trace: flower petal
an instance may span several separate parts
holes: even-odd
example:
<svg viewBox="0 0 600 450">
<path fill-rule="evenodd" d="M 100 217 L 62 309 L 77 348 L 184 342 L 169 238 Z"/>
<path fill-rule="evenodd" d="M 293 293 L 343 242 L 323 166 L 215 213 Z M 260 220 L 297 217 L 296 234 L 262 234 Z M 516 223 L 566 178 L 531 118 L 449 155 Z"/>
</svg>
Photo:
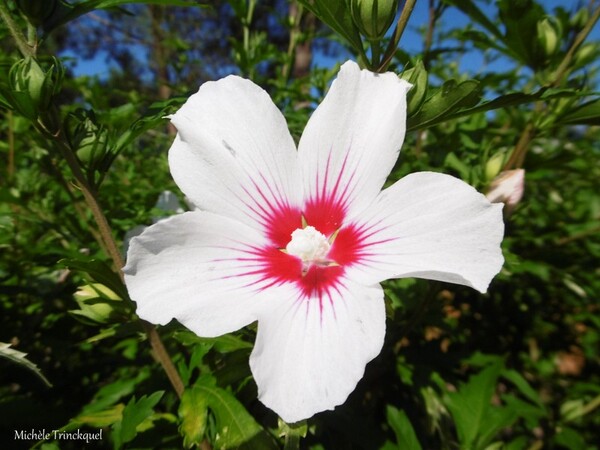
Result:
<svg viewBox="0 0 600 450">
<path fill-rule="evenodd" d="M 344 402 L 362 377 L 367 363 L 380 353 L 385 333 L 385 314 L 382 288 L 378 285 L 364 287 L 345 279 L 343 284 L 326 298 L 311 297 L 307 299 L 289 298 L 280 300 L 276 307 L 259 317 L 258 335 L 250 360 L 251 369 L 258 386 L 259 399 L 287 422 L 291 423 L 308 418 L 319 412 L 332 409 Z"/>
<path fill-rule="evenodd" d="M 364 215 L 360 222 L 349 226 L 360 234 L 357 263 L 348 269 L 347 276 L 363 283 L 373 283 L 389 278 L 416 277 L 468 285 L 484 293 L 492 279 L 501 270 L 503 259 L 500 244 L 503 236 L 502 205 L 492 204 L 472 187 L 460 180 L 447 175 L 429 172 L 409 174 L 381 193 L 376 202 Z M 344 229 L 337 235 L 343 238 Z"/>
<path fill-rule="evenodd" d="M 252 225 L 257 223 L 265 227 L 273 221 L 273 214 L 285 215 L 288 209 L 297 208 L 301 197 L 301 189 L 297 166 L 297 152 L 283 116 L 265 91 L 250 81 L 236 76 L 230 76 L 215 82 L 207 82 L 170 118 L 178 130 L 178 134 L 169 152 L 169 161 L 172 174 L 177 184 L 198 208 L 231 217 Z"/>
<path fill-rule="evenodd" d="M 308 223 L 326 235 L 331 227 L 339 226 L 344 217 L 353 216 L 365 209 L 377 196 L 396 161 L 404 138 L 406 125 L 406 95 L 411 85 L 393 73 L 377 74 L 360 69 L 355 62 L 346 62 L 325 98 L 312 115 L 300 140 L 298 155 L 304 184 L 306 205 L 304 211 Z"/>
<path fill-rule="evenodd" d="M 124 270 L 126 283 L 131 297 L 137 304 L 137 315 L 151 323 L 166 324 L 174 317 L 198 335 L 212 337 L 236 330 L 256 320 L 259 309 L 267 304 L 269 297 L 282 295 L 276 286 L 261 291 L 259 275 L 254 274 L 254 248 L 265 244 L 265 239 L 256 231 L 238 221 L 206 212 L 194 211 L 170 217 L 146 229 L 142 234 L 131 241 Z"/>
</svg>

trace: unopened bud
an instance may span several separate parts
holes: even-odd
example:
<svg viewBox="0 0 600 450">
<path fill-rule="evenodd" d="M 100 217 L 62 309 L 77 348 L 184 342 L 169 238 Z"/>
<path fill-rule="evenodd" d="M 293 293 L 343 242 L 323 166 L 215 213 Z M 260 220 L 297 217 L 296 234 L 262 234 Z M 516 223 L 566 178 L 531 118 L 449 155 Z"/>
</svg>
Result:
<svg viewBox="0 0 600 450">
<path fill-rule="evenodd" d="M 102 157 L 105 153 L 107 145 L 107 130 L 103 128 L 99 127 L 88 119 L 82 124 L 79 136 L 80 140 L 76 144 L 76 152 L 78 157 L 82 162 L 87 164 Z"/>
<path fill-rule="evenodd" d="M 390 27 L 394 20 L 398 9 L 398 0 L 349 0 L 350 4 L 350 9 L 353 20 L 355 24 L 361 33 L 370 40 L 381 40 Z"/>
<path fill-rule="evenodd" d="M 571 17 L 570 22 L 571 25 L 578 30 L 580 30 L 584 28 L 589 19 L 589 11 L 587 7 L 582 7 Z"/>
<path fill-rule="evenodd" d="M 54 58 L 54 63 L 46 72 L 33 57 L 27 57 L 14 64 L 11 68 L 9 73 L 10 87 L 12 91 L 12 95 L 10 95 L 11 105 L 19 112 L 27 118 L 34 120 L 38 117 L 39 113 L 45 111 L 49 108 L 52 98 L 60 89 L 64 72 L 64 68 L 56 58 Z"/>
<path fill-rule="evenodd" d="M 505 214 L 510 214 L 514 208 L 520 201 L 523 195 L 525 178 L 525 169 L 516 169 L 501 172 L 492 182 L 486 194 L 487 199 L 493 203 L 505 203 Z"/>
<path fill-rule="evenodd" d="M 487 181 L 492 181 L 500 172 L 504 164 L 506 156 L 506 152 L 498 152 L 489 159 L 486 164 L 485 169 L 485 177 Z"/>
<path fill-rule="evenodd" d="M 83 286 L 74 294 L 74 298 L 81 309 L 70 311 L 71 313 L 91 320 L 98 323 L 105 323 L 109 321 L 109 317 L 114 310 L 113 303 L 121 301 L 118 295 L 106 286 L 98 283 L 94 283 Z"/>
<path fill-rule="evenodd" d="M 600 46 L 595 43 L 591 42 L 583 45 L 579 48 L 575 54 L 574 60 L 576 65 L 583 66 L 590 62 L 595 61 L 600 50 Z"/>
<path fill-rule="evenodd" d="M 14 91 L 28 94 L 29 99 L 37 106 L 42 99 L 42 89 L 44 85 L 45 73 L 34 58 L 27 57 L 15 63 L 11 68 L 9 74 L 11 83 L 11 87 Z"/>
<path fill-rule="evenodd" d="M 538 40 L 546 56 L 552 56 L 558 48 L 561 31 L 559 25 L 548 17 L 545 18 L 537 22 L 537 34 Z"/>
</svg>

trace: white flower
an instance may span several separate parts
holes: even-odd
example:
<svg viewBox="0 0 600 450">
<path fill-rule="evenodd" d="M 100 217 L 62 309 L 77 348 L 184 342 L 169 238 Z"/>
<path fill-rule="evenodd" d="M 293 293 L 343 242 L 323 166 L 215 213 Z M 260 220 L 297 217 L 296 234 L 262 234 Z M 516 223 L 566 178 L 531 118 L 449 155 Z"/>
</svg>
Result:
<svg viewBox="0 0 600 450">
<path fill-rule="evenodd" d="M 199 335 L 209 337 L 231 332 L 258 320 L 258 333 L 250 363 L 261 401 L 288 422 L 299 421 L 344 402 L 364 373 L 365 365 L 381 351 L 385 332 L 384 294 L 379 282 L 389 278 L 418 277 L 464 284 L 483 292 L 504 261 L 499 247 L 503 233 L 501 205 L 492 205 L 470 186 L 451 176 L 427 172 L 408 175 L 387 189 L 380 191 L 398 156 L 406 129 L 406 94 L 411 85 L 391 73 L 375 75 L 347 61 L 324 100 L 309 119 L 297 151 L 284 119 L 265 91 L 248 80 L 233 76 L 204 84 L 171 119 L 179 132 L 169 153 L 170 170 L 177 184 L 199 209 L 158 222 L 132 241 L 124 270 L 126 282 L 140 318 L 163 325 L 175 318 Z"/>
</svg>

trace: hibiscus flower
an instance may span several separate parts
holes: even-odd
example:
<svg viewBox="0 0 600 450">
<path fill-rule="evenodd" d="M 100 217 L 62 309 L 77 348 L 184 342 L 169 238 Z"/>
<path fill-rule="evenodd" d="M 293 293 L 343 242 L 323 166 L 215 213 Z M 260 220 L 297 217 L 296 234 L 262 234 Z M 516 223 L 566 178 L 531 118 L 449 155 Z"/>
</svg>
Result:
<svg viewBox="0 0 600 450">
<path fill-rule="evenodd" d="M 467 285 L 483 292 L 504 263 L 500 247 L 503 231 L 501 205 L 494 205 L 468 184 L 445 174 L 426 172 L 410 174 L 388 188 L 381 190 L 398 156 L 406 130 L 406 95 L 411 85 L 392 73 L 374 74 L 350 62 L 344 64 L 324 100 L 313 113 L 300 140 L 297 151 L 283 116 L 265 91 L 250 81 L 233 75 L 204 85 L 170 118 L 179 131 L 169 152 L 170 169 L 176 183 L 198 209 L 155 223 L 131 241 L 124 270 L 126 283 L 140 318 L 161 325 L 175 319 L 200 336 L 212 337 L 231 332 L 258 320 L 258 332 L 250 363 L 260 400 L 287 422 L 296 422 L 343 403 L 364 374 L 366 364 L 381 352 L 385 332 L 384 294 L 380 282 L 389 278 L 418 277 Z"/>
</svg>

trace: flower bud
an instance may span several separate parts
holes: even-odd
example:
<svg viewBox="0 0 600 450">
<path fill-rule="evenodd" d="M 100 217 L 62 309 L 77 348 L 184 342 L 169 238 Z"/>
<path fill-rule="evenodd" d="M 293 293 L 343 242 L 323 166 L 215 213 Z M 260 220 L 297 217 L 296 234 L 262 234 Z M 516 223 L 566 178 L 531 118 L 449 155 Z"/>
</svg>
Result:
<svg viewBox="0 0 600 450">
<path fill-rule="evenodd" d="M 583 66 L 595 60 L 599 52 L 600 48 L 597 43 L 590 42 L 581 46 L 577 51 L 574 58 L 575 65 L 579 66 Z"/>
<path fill-rule="evenodd" d="M 78 159 L 87 167 L 96 167 L 104 158 L 107 154 L 108 142 L 108 133 L 105 127 L 98 125 L 94 112 L 87 110 L 80 109 L 68 115 L 65 124 L 67 129 L 68 137 L 72 147 L 76 152 Z"/>
<path fill-rule="evenodd" d="M 537 22 L 537 33 L 538 41 L 546 56 L 551 56 L 555 53 L 559 46 L 559 39 L 561 32 L 559 25 L 548 17 L 545 18 Z"/>
<path fill-rule="evenodd" d="M 395 19 L 398 7 L 398 0 L 350 0 L 350 9 L 353 21 L 361 33 L 370 40 L 381 40 Z"/>
<path fill-rule="evenodd" d="M 505 214 L 510 214 L 522 198 L 524 190 L 525 173 L 525 169 L 516 169 L 501 172 L 492 182 L 486 194 L 487 199 L 493 203 L 505 203 Z"/>
<path fill-rule="evenodd" d="M 487 162 L 485 168 L 485 177 L 487 181 L 492 181 L 500 172 L 504 164 L 506 156 L 506 153 L 500 152 L 492 156 Z"/>
<path fill-rule="evenodd" d="M 39 113 L 45 111 L 49 108 L 52 98 L 60 89 L 64 73 L 64 69 L 58 60 L 54 58 L 54 63 L 48 71 L 44 71 L 35 59 L 31 57 L 27 57 L 13 64 L 9 72 L 10 88 L 9 98 L 11 106 L 24 116 L 33 120 L 37 119 Z"/>
<path fill-rule="evenodd" d="M 122 301 L 117 294 L 104 285 L 97 283 L 93 283 L 81 287 L 74 293 L 74 298 L 81 309 L 70 311 L 71 313 L 91 320 L 98 323 L 108 323 L 109 317 L 115 309 L 113 303 Z"/>
<path fill-rule="evenodd" d="M 10 70 L 9 75 L 12 90 L 17 93 L 23 93 L 18 98 L 22 101 L 20 106 L 36 112 L 42 99 L 42 90 L 45 78 L 45 74 L 35 59 L 30 57 L 26 57 L 13 65 Z M 29 117 L 31 115 L 25 114 Z"/>
<path fill-rule="evenodd" d="M 583 7 L 577 11 L 570 19 L 570 23 L 575 29 L 580 30 L 584 28 L 589 19 L 589 11 L 587 7 Z"/>
</svg>

